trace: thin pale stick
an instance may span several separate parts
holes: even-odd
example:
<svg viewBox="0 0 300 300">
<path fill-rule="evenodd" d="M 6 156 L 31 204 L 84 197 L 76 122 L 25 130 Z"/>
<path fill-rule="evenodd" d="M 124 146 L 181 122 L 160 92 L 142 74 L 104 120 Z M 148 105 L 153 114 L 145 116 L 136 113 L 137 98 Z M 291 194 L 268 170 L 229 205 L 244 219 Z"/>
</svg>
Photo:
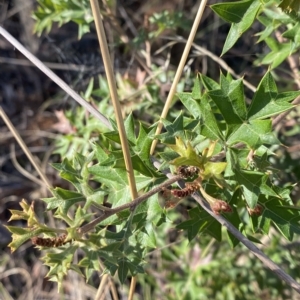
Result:
<svg viewBox="0 0 300 300">
<path fill-rule="evenodd" d="M 101 281 L 95 297 L 95 300 L 99 300 L 102 295 L 103 295 L 105 287 L 106 287 L 107 283 L 108 279 L 109 281 L 109 276 L 108 274 L 104 274 L 101 279 Z"/>
<path fill-rule="evenodd" d="M 121 110 L 120 104 L 118 98 L 116 86 L 116 82 L 114 76 L 111 62 L 107 44 L 106 37 L 100 13 L 99 5 L 97 0 L 92 0 L 90 1 L 95 22 L 98 38 L 100 45 L 104 65 L 108 82 L 110 92 L 114 109 L 117 124 L 121 141 L 121 144 L 127 172 L 128 173 L 128 177 L 131 195 L 131 198 L 134 199 L 138 196 L 137 192 L 135 180 L 130 153 L 123 120 Z"/>
<path fill-rule="evenodd" d="M 23 150 L 27 157 L 34 167 L 45 184 L 48 188 L 51 188 L 51 184 L 48 179 L 43 172 L 40 167 L 36 162 L 33 156 L 24 142 L 16 129 L 9 119 L 5 112 L 4 111 L 0 105 L 0 115 L 7 126 L 11 132 L 14 136 L 20 146 Z"/>
<path fill-rule="evenodd" d="M 207 0 L 202 0 L 199 7 L 197 14 L 188 39 L 182 56 L 178 67 L 169 93 L 164 107 L 161 115 L 161 119 L 166 117 L 168 113 L 174 95 L 183 70 L 185 64 L 189 53 L 195 36 L 201 19 L 207 2 Z M 160 134 L 163 125 L 162 122 L 159 122 L 155 133 L 156 135 Z M 150 153 L 151 154 L 153 154 L 157 143 L 157 139 L 152 142 Z"/>
<path fill-rule="evenodd" d="M 14 144 L 11 144 L 10 147 L 10 157 L 15 168 L 24 176 L 30 180 L 34 182 L 42 187 L 44 187 L 45 186 L 45 182 L 44 182 L 23 168 L 18 162 L 16 156 Z"/>
<path fill-rule="evenodd" d="M 132 200 L 138 196 L 134 174 L 131 158 L 129 147 L 126 134 L 119 101 L 117 93 L 116 82 L 114 77 L 112 65 L 110 57 L 106 40 L 106 36 L 102 22 L 99 5 L 97 0 L 90 0 L 91 5 L 99 41 L 105 69 L 109 87 L 110 92 L 115 114 L 115 116 L 120 137 L 122 150 L 128 177 L 130 191 Z M 136 277 L 133 277 L 131 283 L 130 291 L 135 288 Z M 129 293 L 129 300 L 133 299 L 132 298 Z"/>
<path fill-rule="evenodd" d="M 128 300 L 132 300 L 134 295 L 135 288 L 136 286 L 137 278 L 135 275 L 133 278 L 132 276 L 130 288 L 128 296 Z"/>
<path fill-rule="evenodd" d="M 77 102 L 88 110 L 91 114 L 102 122 L 107 128 L 112 129 L 112 127 L 108 119 L 81 97 L 73 90 L 61 79 L 52 71 L 47 67 L 12 36 L 2 27 L 0 25 L 0 34 L 4 37 L 17 49 L 26 57 L 38 68 L 50 78 Z"/>
</svg>

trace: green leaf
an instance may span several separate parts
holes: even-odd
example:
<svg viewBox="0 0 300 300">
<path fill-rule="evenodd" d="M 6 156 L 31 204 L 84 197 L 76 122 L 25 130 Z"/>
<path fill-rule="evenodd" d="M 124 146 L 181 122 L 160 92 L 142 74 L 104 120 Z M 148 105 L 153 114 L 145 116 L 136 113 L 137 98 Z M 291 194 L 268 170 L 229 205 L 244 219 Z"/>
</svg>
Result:
<svg viewBox="0 0 300 300">
<path fill-rule="evenodd" d="M 121 283 L 122 284 L 124 283 L 127 277 L 128 272 L 129 270 L 128 263 L 126 258 L 123 258 L 118 261 L 118 276 Z"/>
<path fill-rule="evenodd" d="M 245 1 L 232 2 L 222 3 L 216 4 L 211 7 L 218 15 L 226 21 L 231 22 L 231 27 L 226 39 L 222 52 L 221 56 L 225 54 L 236 42 L 243 33 L 251 27 L 261 6 L 261 2 L 258 0 L 247 0 Z"/>
<path fill-rule="evenodd" d="M 142 160 L 141 159 L 139 156 L 136 155 L 132 157 L 132 161 L 133 169 L 137 171 L 142 175 L 152 178 L 153 177 L 161 177 L 162 175 L 155 171 L 153 167 L 150 166 L 150 162 L 146 162 Z"/>
<path fill-rule="evenodd" d="M 253 149 L 257 148 L 264 143 L 268 141 L 268 134 L 270 134 L 272 129 L 272 125 L 271 120 L 252 120 L 247 123 L 245 123 L 238 127 L 229 137 L 227 141 L 228 145 L 232 145 L 238 142 L 242 142 L 246 144 L 251 148 Z"/>
<path fill-rule="evenodd" d="M 279 198 L 271 197 L 264 197 L 266 196 L 260 198 L 259 203 L 264 206 L 264 210 L 263 217 L 261 218 L 259 226 L 262 227 L 263 225 L 263 221 L 266 222 L 264 219 L 271 221 L 277 228 L 280 232 L 287 240 L 292 241 L 294 234 L 300 234 L 300 225 L 299 223 L 300 219 L 299 208 L 290 206 L 287 206 L 285 201 Z"/>
<path fill-rule="evenodd" d="M 252 101 L 248 111 L 248 116 L 249 120 L 260 119 L 267 118 L 292 108 L 292 105 L 287 102 L 293 99 L 292 94 L 287 95 L 286 99 L 283 94 L 279 94 L 279 98 L 277 100 L 278 94 L 276 84 L 270 72 L 268 72 L 263 78 L 260 83 L 255 93 Z M 293 95 L 295 96 L 298 94 L 296 93 Z"/>
<path fill-rule="evenodd" d="M 287 57 L 291 55 L 293 46 L 291 42 L 285 43 L 278 43 L 271 38 L 266 38 L 265 41 L 267 42 L 268 46 L 272 47 L 272 51 L 266 55 L 260 61 L 261 64 L 266 64 L 271 66 L 271 69 L 273 69 L 280 65 L 283 61 L 285 61 Z M 274 41 L 272 44 L 270 42 L 271 40 Z"/>
<path fill-rule="evenodd" d="M 289 29 L 282 34 L 283 37 L 286 38 L 287 38 L 293 41 L 297 44 L 300 44 L 300 22 L 298 22 L 290 29 Z"/>
<path fill-rule="evenodd" d="M 92 166 L 88 169 L 91 174 L 94 175 L 94 179 L 107 185 L 112 187 L 121 185 L 122 186 L 128 186 L 127 174 L 126 170 L 122 169 L 115 169 L 110 167 L 102 166 L 98 164 L 93 166 Z"/>
<path fill-rule="evenodd" d="M 232 2 L 218 3 L 210 6 L 211 9 L 217 14 L 225 21 L 231 23 L 238 23 L 242 21 L 244 16 L 248 11 L 253 2 L 257 2 L 256 1 L 250 0 L 243 0 L 245 1 Z"/>
<path fill-rule="evenodd" d="M 191 93 L 177 93 L 177 95 L 183 104 L 191 114 L 194 118 L 198 118 L 202 116 L 202 113 L 198 103 L 193 97 Z"/>
<path fill-rule="evenodd" d="M 46 276 L 50 278 L 51 281 L 55 281 L 59 284 L 58 285 L 59 290 L 61 290 L 62 283 L 63 281 L 63 277 L 67 274 L 68 270 L 72 268 L 73 267 L 72 263 L 74 256 L 74 254 L 78 247 L 77 245 L 71 245 L 62 251 L 55 253 L 50 253 L 48 252 L 42 259 L 45 263 L 47 265 L 51 268 L 50 269 Z"/>
<path fill-rule="evenodd" d="M 55 196 L 51 198 L 43 198 L 42 200 L 46 202 L 47 204 L 47 209 L 49 210 L 57 208 L 61 209 L 62 213 L 66 214 L 71 206 L 79 202 L 84 201 L 86 200 L 85 196 L 80 193 L 78 193 L 74 191 L 66 190 L 58 187 L 54 189 L 51 189 L 51 193 Z"/>
<path fill-rule="evenodd" d="M 220 130 L 218 123 L 212 111 L 208 101 L 208 97 L 206 93 L 201 100 L 199 105 L 202 113 L 203 125 L 203 129 L 202 134 L 204 135 L 212 140 L 219 140 L 217 139 L 224 140 L 223 135 Z"/>
<path fill-rule="evenodd" d="M 133 150 L 147 168 L 148 170 L 148 175 L 150 172 L 150 177 L 159 177 L 162 175 L 155 170 L 150 160 L 150 149 L 152 144 L 153 138 L 154 133 L 156 129 L 157 128 L 153 126 L 152 128 L 146 128 L 146 126 L 141 123 L 140 122 L 139 133 L 136 141 L 136 145 Z M 144 174 L 145 176 L 145 173 L 141 173 Z"/>
<path fill-rule="evenodd" d="M 98 251 L 93 251 L 90 249 L 85 249 L 85 246 L 82 250 L 84 251 L 85 255 L 85 257 L 80 260 L 78 264 L 79 267 L 83 267 L 84 269 L 86 280 L 87 282 L 95 271 L 101 272 L 100 271 L 101 269 L 99 260 L 99 256 L 97 252 Z"/>
<path fill-rule="evenodd" d="M 237 228 L 240 229 L 242 224 L 241 220 L 239 216 L 238 212 L 236 208 L 238 204 L 240 197 L 240 192 L 237 190 L 233 195 L 231 199 L 230 200 L 230 204 L 232 208 L 232 213 L 228 214 L 226 214 L 226 219 L 233 225 Z M 238 245 L 240 241 L 230 232 L 227 229 L 228 240 L 232 248 L 233 248 Z"/>
<path fill-rule="evenodd" d="M 197 100 L 201 99 L 201 94 L 202 96 L 201 90 L 202 86 L 201 85 L 201 75 L 202 74 L 198 73 L 195 80 L 191 95 L 193 99 Z"/>
<path fill-rule="evenodd" d="M 133 116 L 131 112 L 126 119 L 124 123 L 125 130 L 127 138 L 132 144 L 135 144 L 136 142 L 135 130 L 135 126 Z"/>
<path fill-rule="evenodd" d="M 244 97 L 243 86 L 242 80 L 238 80 L 233 82 L 229 85 L 227 92 L 224 88 L 217 90 L 209 91 L 208 94 L 215 103 L 219 109 L 227 124 L 241 124 L 246 118 L 246 114 L 247 114 Z"/>
<path fill-rule="evenodd" d="M 287 92 L 279 93 L 276 98 L 276 102 L 280 103 L 284 102 L 288 102 L 293 100 L 300 95 L 300 91 L 289 91 Z"/>
<path fill-rule="evenodd" d="M 53 167 L 59 171 L 60 171 L 59 176 L 60 174 L 60 177 L 68 181 L 74 185 L 78 191 L 79 189 L 80 191 L 80 184 L 82 180 L 81 170 L 83 166 L 78 170 L 74 168 L 74 166 L 72 162 L 66 158 L 64 158 L 62 162 L 63 163 L 53 163 L 52 166 Z"/>
<path fill-rule="evenodd" d="M 24 243 L 31 238 L 39 235 L 40 234 L 45 232 L 45 228 L 35 228 L 37 229 L 29 228 L 23 228 L 12 226 L 6 226 L 6 227 L 9 231 L 13 233 L 12 236 L 12 242 L 9 243 L 8 247 L 10 247 L 12 252 L 13 252 L 18 248 Z"/>
<path fill-rule="evenodd" d="M 252 210 L 257 204 L 258 199 L 261 194 L 271 196 L 278 196 L 276 192 L 272 188 L 268 186 L 268 182 L 269 176 L 263 173 L 254 171 L 248 171 L 236 169 L 236 179 L 241 186 L 241 190 L 248 205 Z"/>
<path fill-rule="evenodd" d="M 189 213 L 190 220 L 186 221 L 183 222 L 176 226 L 176 228 L 181 229 L 187 230 L 188 236 L 189 241 L 190 241 L 195 238 L 195 236 L 199 233 L 206 233 L 210 235 L 216 239 L 216 240 L 221 241 L 221 225 L 211 216 L 205 211 L 201 210 L 197 207 L 190 210 Z"/>
<path fill-rule="evenodd" d="M 167 146 L 172 149 L 180 155 L 180 157 L 174 159 L 174 160 L 168 163 L 172 164 L 176 166 L 185 165 L 190 165 L 197 166 L 200 168 L 204 167 L 203 166 L 203 160 L 200 155 L 199 156 L 189 142 L 188 142 L 186 146 L 185 144 L 181 138 L 177 137 L 176 140 L 176 145 L 172 145 L 168 144 Z"/>
<path fill-rule="evenodd" d="M 164 125 L 167 132 L 162 134 L 157 135 L 156 138 L 160 139 L 161 140 L 165 143 L 172 143 L 174 139 L 174 138 L 179 137 L 185 138 L 184 137 L 183 115 L 181 111 L 180 113 L 173 123 L 170 122 L 166 120 L 162 120 L 163 125 Z"/>
<path fill-rule="evenodd" d="M 201 80 L 206 90 L 207 89 L 209 91 L 216 90 L 220 89 L 220 85 L 212 79 L 206 76 L 201 74 Z"/>
</svg>

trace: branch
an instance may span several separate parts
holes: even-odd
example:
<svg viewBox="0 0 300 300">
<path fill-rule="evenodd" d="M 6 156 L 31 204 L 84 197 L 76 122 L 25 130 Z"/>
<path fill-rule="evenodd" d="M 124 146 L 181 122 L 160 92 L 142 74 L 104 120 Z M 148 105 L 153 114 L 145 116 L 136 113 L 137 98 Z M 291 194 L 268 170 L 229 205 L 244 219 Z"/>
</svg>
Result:
<svg viewBox="0 0 300 300">
<path fill-rule="evenodd" d="M 239 240 L 243 244 L 267 267 L 276 275 L 282 280 L 286 282 L 290 286 L 300 294 L 300 284 L 298 283 L 289 275 L 270 259 L 257 247 L 238 230 L 226 219 L 220 215 L 217 215 L 213 213 L 209 205 L 206 201 L 201 198 L 198 192 L 191 196 L 198 202 L 201 207 L 215 219 Z"/>
<path fill-rule="evenodd" d="M 140 204 L 145 201 L 150 197 L 159 192 L 163 189 L 178 181 L 183 178 L 179 175 L 176 175 L 166 181 L 160 185 L 152 189 L 152 190 L 145 194 L 137 198 L 132 201 L 118 207 L 103 211 L 103 212 L 100 216 L 89 223 L 85 225 L 78 229 L 78 233 L 82 235 L 90 231 L 95 228 L 98 224 L 109 217 L 122 211 L 128 209 L 133 210 Z"/>
<path fill-rule="evenodd" d="M 198 192 L 195 192 L 192 196 L 197 202 L 200 206 L 223 226 L 243 244 L 267 267 L 276 275 L 299 293 L 300 293 L 300 285 L 289 275 L 277 265 L 270 259 L 258 248 L 237 229 L 226 219 L 220 215 L 216 215 L 211 209 L 210 204 L 202 198 Z M 160 168 L 160 163 L 156 159 L 152 159 L 153 164 L 156 168 Z M 179 188 L 184 188 L 185 184 L 182 181 L 177 184 L 181 187 Z M 168 177 L 172 177 L 173 175 L 166 172 Z"/>
</svg>

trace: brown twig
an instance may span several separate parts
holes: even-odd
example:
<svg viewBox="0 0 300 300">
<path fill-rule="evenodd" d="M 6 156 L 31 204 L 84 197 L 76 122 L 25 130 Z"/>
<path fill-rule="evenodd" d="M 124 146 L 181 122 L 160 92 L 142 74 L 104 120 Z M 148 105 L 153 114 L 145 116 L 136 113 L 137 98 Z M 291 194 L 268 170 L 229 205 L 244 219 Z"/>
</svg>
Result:
<svg viewBox="0 0 300 300">
<path fill-rule="evenodd" d="M 197 192 L 192 195 L 192 196 L 203 209 L 208 213 L 215 219 L 231 233 L 243 244 L 267 267 L 276 275 L 299 293 L 300 293 L 300 284 L 298 283 L 289 275 L 277 265 L 270 259 L 258 248 L 237 229 L 226 219 L 220 215 L 215 214 L 212 210 L 208 202 L 202 198 L 200 194 Z M 152 161 L 156 168 L 159 168 L 160 166 L 159 162 L 156 159 Z M 179 186 L 184 189 L 185 185 L 182 181 L 177 181 Z M 169 178 L 173 176 L 171 173 L 166 173 Z"/>
<path fill-rule="evenodd" d="M 215 219 L 231 233 L 243 244 L 267 267 L 276 275 L 282 280 L 286 282 L 290 286 L 300 294 L 300 284 L 298 283 L 289 275 L 270 259 L 257 247 L 249 240 L 237 229 L 226 219 L 220 215 L 216 215 L 211 209 L 209 205 L 206 201 L 202 199 L 198 193 L 194 193 L 193 197 L 205 211 L 211 215 Z"/>
<path fill-rule="evenodd" d="M 103 211 L 102 215 L 85 225 L 78 229 L 78 233 L 82 235 L 92 230 L 101 222 L 109 217 L 122 211 L 128 209 L 133 210 L 140 204 L 145 201 L 150 197 L 159 192 L 164 188 L 165 188 L 178 181 L 182 178 L 180 175 L 177 175 L 173 177 L 165 181 L 165 182 L 149 191 L 149 192 L 137 198 L 132 201 L 118 207 Z"/>
</svg>

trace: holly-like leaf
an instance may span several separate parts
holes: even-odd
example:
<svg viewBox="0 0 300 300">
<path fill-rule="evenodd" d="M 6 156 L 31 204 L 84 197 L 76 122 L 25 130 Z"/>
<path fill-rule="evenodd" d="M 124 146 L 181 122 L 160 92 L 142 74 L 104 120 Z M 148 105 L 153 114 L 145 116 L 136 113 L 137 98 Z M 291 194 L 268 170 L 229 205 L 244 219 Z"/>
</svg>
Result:
<svg viewBox="0 0 300 300">
<path fill-rule="evenodd" d="M 260 146 L 264 143 L 268 141 L 268 135 L 271 134 L 272 125 L 271 120 L 252 120 L 247 123 L 244 123 L 235 130 L 229 137 L 227 141 L 228 144 L 230 145 L 234 144 L 238 142 L 242 142 L 246 144 L 251 148 L 254 149 Z"/>
<path fill-rule="evenodd" d="M 31 203 L 31 205 L 27 203 L 25 199 L 23 199 L 20 203 L 20 205 L 23 210 L 24 211 L 14 210 L 10 210 L 11 214 L 12 214 L 9 220 L 9 221 L 16 220 L 27 220 L 27 223 L 28 227 L 33 227 L 40 224 L 39 223 L 37 217 L 34 211 L 34 202 Z"/>
<path fill-rule="evenodd" d="M 75 251 L 77 250 L 78 246 L 79 245 L 72 245 L 67 247 L 63 250 L 58 251 L 60 252 L 52 253 L 48 252 L 42 259 L 45 263 L 47 265 L 51 268 L 50 269 L 46 276 L 50 278 L 51 281 L 56 281 L 58 284 L 58 289 L 61 290 L 63 279 L 63 277 L 67 274 L 68 270 L 72 268 L 72 263 Z"/>
<path fill-rule="evenodd" d="M 95 271 L 96 271 L 100 272 L 101 268 L 100 265 L 98 252 L 90 249 L 88 250 L 84 248 L 85 256 L 85 257 L 80 260 L 78 264 L 79 267 L 83 267 L 86 279 L 87 282 L 89 279 Z"/>
<path fill-rule="evenodd" d="M 120 185 L 124 186 L 128 186 L 127 174 L 126 170 L 122 169 L 115 169 L 111 167 L 102 166 L 98 164 L 97 165 L 91 166 L 89 169 L 90 174 L 94 175 L 94 179 L 107 185 L 112 187 Z"/>
<path fill-rule="evenodd" d="M 198 208 L 194 208 L 189 211 L 189 215 L 190 219 L 179 224 L 175 228 L 187 230 L 188 236 L 189 241 L 190 241 L 195 238 L 195 236 L 199 233 L 206 233 L 210 235 L 216 239 L 216 240 L 221 241 L 221 225 L 212 217 L 205 211 L 201 210 L 197 207 Z"/>
<path fill-rule="evenodd" d="M 262 196 L 259 200 L 259 204 L 262 205 L 264 210 L 262 216 L 258 217 L 257 223 L 257 227 L 260 228 L 267 234 L 268 232 L 270 222 L 272 222 L 279 231 L 287 240 L 292 241 L 294 234 L 300 234 L 300 215 L 298 207 L 290 206 L 286 205 L 286 201 L 277 197 L 270 197 Z"/>
<path fill-rule="evenodd" d="M 247 12 L 249 8 L 254 1 L 252 0 L 243 0 L 245 1 L 233 2 L 218 3 L 210 6 L 211 9 L 217 14 L 225 21 L 231 23 L 238 23 L 242 21 L 244 16 Z"/>
<path fill-rule="evenodd" d="M 215 103 L 219 109 L 227 124 L 241 124 L 246 118 L 247 113 L 245 104 L 243 87 L 243 83 L 241 79 L 230 83 L 228 83 L 228 89 L 222 85 L 222 89 L 208 91 L 208 94 Z"/>
<path fill-rule="evenodd" d="M 222 133 L 218 125 L 218 123 L 214 114 L 213 113 L 208 101 L 208 95 L 204 94 L 199 104 L 200 109 L 202 113 L 203 128 L 201 134 L 212 140 L 223 140 L 224 138 Z"/>
<path fill-rule="evenodd" d="M 44 199 L 41 199 L 47 203 L 47 209 L 50 210 L 57 208 L 61 209 L 62 213 L 66 214 L 71 206 L 86 199 L 85 196 L 80 193 L 73 191 L 68 190 L 57 187 L 58 188 L 52 189 L 51 188 L 51 192 L 55 196 L 51 198 L 42 198 Z"/>
<path fill-rule="evenodd" d="M 220 89 L 220 85 L 215 81 L 209 77 L 206 76 L 201 74 L 201 79 L 202 83 L 204 86 L 206 90 L 211 91 Z"/>
<path fill-rule="evenodd" d="M 78 190 L 80 190 L 80 181 L 82 181 L 81 170 L 76 170 L 73 166 L 72 162 L 69 159 L 65 158 L 64 158 L 62 162 L 63 163 L 53 163 L 52 166 L 53 167 L 59 171 L 59 175 L 64 179 L 68 181 L 74 185 L 77 189 Z"/>
<path fill-rule="evenodd" d="M 227 162 L 208 162 L 203 166 L 205 166 L 204 171 L 201 172 L 201 176 L 203 180 L 209 180 L 211 177 L 219 187 L 223 188 L 227 186 L 227 184 L 223 177 L 222 173 L 225 171 L 227 164 Z"/>
<path fill-rule="evenodd" d="M 266 118 L 286 110 L 285 108 L 282 110 L 278 109 L 278 105 L 275 101 L 278 94 L 276 84 L 270 72 L 268 72 L 262 79 L 255 93 L 248 111 L 248 116 L 249 120 L 261 119 Z"/>
<path fill-rule="evenodd" d="M 126 258 L 123 258 L 118 261 L 118 277 L 122 285 L 124 283 L 126 278 L 127 278 L 127 276 L 129 269 L 128 263 Z"/>
<path fill-rule="evenodd" d="M 183 116 L 182 113 L 180 113 L 173 123 L 166 120 L 162 120 L 163 125 L 165 126 L 166 132 L 158 135 L 155 137 L 161 140 L 165 143 L 173 142 L 174 138 L 178 137 L 178 136 L 183 138 L 184 136 Z"/>
<path fill-rule="evenodd" d="M 45 228 L 34 228 L 36 229 L 30 228 L 23 228 L 12 226 L 6 226 L 6 227 L 12 234 L 12 242 L 9 243 L 8 248 L 9 246 L 12 252 L 13 252 L 18 248 L 24 243 L 31 238 L 39 235 L 40 234 L 45 232 Z"/>
<path fill-rule="evenodd" d="M 193 98 L 192 93 L 183 92 L 181 93 L 177 93 L 177 95 L 183 104 L 195 119 L 201 117 L 202 113 L 198 103 L 198 101 L 197 101 Z"/>
<path fill-rule="evenodd" d="M 258 12 L 261 6 L 261 2 L 258 0 L 246 0 L 244 1 L 232 2 L 218 3 L 211 6 L 212 9 L 223 19 L 227 22 L 232 23 L 231 28 L 227 36 L 221 55 L 223 55 L 235 44 L 238 39 L 244 32 L 250 28 L 253 23 Z"/>
<path fill-rule="evenodd" d="M 156 170 L 153 166 L 150 160 L 150 150 L 154 135 L 157 126 L 153 126 L 148 128 L 140 122 L 138 138 L 136 140 L 136 146 L 132 147 L 132 151 L 134 154 L 132 157 L 132 162 L 134 170 L 138 171 L 142 174 L 151 178 L 154 177 L 159 177 L 162 175 L 156 171 Z"/>
<path fill-rule="evenodd" d="M 203 168 L 203 160 L 196 152 L 189 142 L 188 142 L 186 146 L 185 144 L 181 138 L 177 137 L 176 138 L 176 145 L 172 145 L 168 144 L 167 146 L 172 149 L 180 155 L 180 157 L 176 158 L 172 161 L 169 163 L 176 166 L 185 165 L 190 165 L 197 166 L 201 168 Z"/>
<path fill-rule="evenodd" d="M 133 144 L 137 143 L 136 142 L 135 127 L 133 116 L 131 112 L 127 117 L 125 121 L 124 120 L 124 125 L 127 139 Z"/>
<path fill-rule="evenodd" d="M 226 214 L 226 219 L 238 229 L 242 232 L 243 227 L 244 225 L 241 220 L 237 210 L 238 204 L 240 200 L 240 191 L 238 190 L 236 190 L 234 194 L 232 196 L 230 200 L 230 205 L 232 209 L 232 211 L 230 214 Z M 238 245 L 240 241 L 234 236 L 231 232 L 227 231 L 228 239 L 229 242 L 232 248 L 233 248 Z"/>
<path fill-rule="evenodd" d="M 252 210 L 257 204 L 258 199 L 261 194 L 272 196 L 278 196 L 276 192 L 268 185 L 268 180 L 269 176 L 263 173 L 254 171 L 248 171 L 236 169 L 236 180 L 240 183 L 242 192 L 247 203 Z"/>
<path fill-rule="evenodd" d="M 250 120 L 267 118 L 285 111 L 290 109 L 294 106 L 288 102 L 293 101 L 300 93 L 299 91 L 279 93 L 277 93 L 277 88 L 275 82 L 270 73 L 269 73 L 264 76 L 256 92 L 252 101 L 249 109 L 248 116 Z"/>
<path fill-rule="evenodd" d="M 283 61 L 285 61 L 288 56 L 290 56 L 293 51 L 294 46 L 292 42 L 280 43 L 278 43 L 275 39 L 268 37 L 264 39 L 266 40 L 265 41 L 271 49 L 271 52 L 270 52 L 263 57 L 263 58 L 259 60 L 261 64 L 265 64 L 270 65 L 271 69 L 273 69 L 280 65 Z"/>
<path fill-rule="evenodd" d="M 193 99 L 197 100 L 201 99 L 202 92 L 201 91 L 201 86 L 202 88 L 201 81 L 201 77 L 200 73 L 198 73 L 195 80 L 191 95 Z"/>
<path fill-rule="evenodd" d="M 282 36 L 285 38 L 287 38 L 293 41 L 297 44 L 299 44 L 300 42 L 300 22 L 297 22 L 294 26 L 283 33 Z"/>
</svg>

